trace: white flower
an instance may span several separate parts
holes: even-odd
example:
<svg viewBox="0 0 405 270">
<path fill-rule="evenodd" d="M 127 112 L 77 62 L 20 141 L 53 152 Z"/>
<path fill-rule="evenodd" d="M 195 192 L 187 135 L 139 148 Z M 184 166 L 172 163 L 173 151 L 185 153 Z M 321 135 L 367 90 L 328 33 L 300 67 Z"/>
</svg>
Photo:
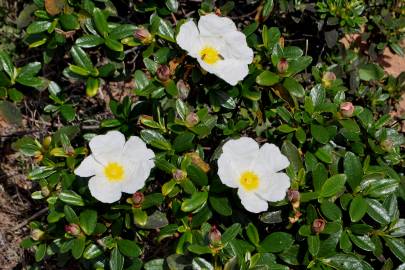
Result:
<svg viewBox="0 0 405 270">
<path fill-rule="evenodd" d="M 146 145 L 139 137 L 133 136 L 126 142 L 123 134 L 117 131 L 111 131 L 104 135 L 99 135 L 92 138 L 89 144 L 92 154 L 85 158 L 75 171 L 75 174 L 81 177 L 91 177 L 88 184 L 92 196 L 104 203 L 111 203 L 117 201 L 121 198 L 121 192 L 130 193 L 134 193 L 143 187 L 154 165 L 154 152 L 146 147 Z"/>
<path fill-rule="evenodd" d="M 268 209 L 268 205 L 267 201 L 279 201 L 285 198 L 287 190 L 290 186 L 290 178 L 284 173 L 278 172 L 289 166 L 289 160 L 281 153 L 279 148 L 273 144 L 266 143 L 259 149 L 258 143 L 251 138 L 245 137 L 235 140 L 230 140 L 223 145 L 222 153 L 218 161 L 218 174 L 222 182 L 226 185 L 232 188 L 238 188 L 238 194 L 241 200 L 242 205 L 250 212 L 259 213 Z"/>
<path fill-rule="evenodd" d="M 238 31 L 234 23 L 231 19 L 224 17 L 220 17 L 214 14 L 209 14 L 201 17 L 198 23 L 198 29 L 194 21 L 188 21 L 181 26 L 178 34 L 176 40 L 180 47 L 187 51 L 189 55 L 197 59 L 200 65 L 207 71 L 216 75 L 232 85 L 236 85 L 241 80 L 248 74 L 248 66 L 253 60 L 253 51 L 248 47 L 245 35 Z"/>
</svg>

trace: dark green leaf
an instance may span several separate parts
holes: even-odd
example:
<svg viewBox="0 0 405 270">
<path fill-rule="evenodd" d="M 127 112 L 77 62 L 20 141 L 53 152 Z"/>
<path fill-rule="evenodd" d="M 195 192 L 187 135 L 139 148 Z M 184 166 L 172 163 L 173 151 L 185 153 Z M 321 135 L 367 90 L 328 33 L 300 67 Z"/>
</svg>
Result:
<svg viewBox="0 0 405 270">
<path fill-rule="evenodd" d="M 292 236 L 290 234 L 283 232 L 276 232 L 272 233 L 263 240 L 260 244 L 259 249 L 258 247 L 259 252 L 264 252 L 277 253 L 283 251 L 287 249 L 292 245 L 294 241 Z"/>
<path fill-rule="evenodd" d="M 90 235 L 91 235 L 96 227 L 97 221 L 97 212 L 93 210 L 83 210 L 85 211 L 81 212 L 79 217 L 80 225 L 85 234 Z"/>
</svg>

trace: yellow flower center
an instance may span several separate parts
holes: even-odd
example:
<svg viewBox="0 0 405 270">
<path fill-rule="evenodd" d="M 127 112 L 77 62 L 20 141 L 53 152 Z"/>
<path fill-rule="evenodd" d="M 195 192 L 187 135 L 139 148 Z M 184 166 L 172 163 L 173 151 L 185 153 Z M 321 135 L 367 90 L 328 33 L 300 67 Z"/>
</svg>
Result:
<svg viewBox="0 0 405 270">
<path fill-rule="evenodd" d="M 199 54 L 200 54 L 202 60 L 206 63 L 210 65 L 214 64 L 220 60 L 223 60 L 223 58 L 215 48 L 207 46 L 202 49 Z"/>
<path fill-rule="evenodd" d="M 256 190 L 259 186 L 260 180 L 259 178 L 254 172 L 250 171 L 246 171 L 242 173 L 240 177 L 240 183 L 243 188 L 247 191 L 251 191 Z"/>
<path fill-rule="evenodd" d="M 104 173 L 107 179 L 112 182 L 118 182 L 123 180 L 124 178 L 124 169 L 119 163 L 113 162 L 109 162 L 104 168 Z"/>
</svg>

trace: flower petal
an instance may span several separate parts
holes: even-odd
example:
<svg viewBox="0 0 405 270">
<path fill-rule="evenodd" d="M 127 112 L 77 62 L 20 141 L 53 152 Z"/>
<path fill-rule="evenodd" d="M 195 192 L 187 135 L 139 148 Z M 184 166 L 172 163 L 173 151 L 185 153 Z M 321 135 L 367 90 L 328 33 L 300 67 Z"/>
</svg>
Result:
<svg viewBox="0 0 405 270">
<path fill-rule="evenodd" d="M 125 137 L 121 132 L 117 131 L 110 131 L 104 135 L 98 135 L 91 139 L 89 144 L 92 154 L 96 161 L 100 162 L 104 165 L 112 159 L 120 158 L 121 153 L 123 149 L 125 142 Z"/>
<path fill-rule="evenodd" d="M 235 166 L 232 162 L 232 158 L 233 157 L 228 154 L 223 154 L 219 157 L 218 162 L 218 171 L 217 173 L 222 183 L 232 188 L 236 188 L 240 185 L 236 182 L 240 174 L 238 168 L 235 168 Z"/>
<path fill-rule="evenodd" d="M 280 150 L 276 145 L 266 143 L 260 148 L 259 153 L 257 159 L 255 163 L 259 166 L 264 166 L 269 168 L 273 172 L 277 172 L 284 169 L 288 167 L 290 163 L 286 156 L 283 155 Z"/>
<path fill-rule="evenodd" d="M 259 197 L 253 192 L 243 192 L 242 189 L 238 189 L 238 194 L 241 200 L 242 205 L 244 206 L 247 211 L 254 213 L 259 213 L 267 210 L 268 208 L 268 204 L 266 201 Z"/>
<path fill-rule="evenodd" d="M 74 173 L 77 175 L 81 177 L 89 177 L 95 175 L 98 170 L 100 170 L 101 166 L 99 163 L 98 164 L 91 154 L 90 156 L 87 156 L 75 170 Z"/>
<path fill-rule="evenodd" d="M 230 19 L 226 17 L 220 17 L 213 13 L 200 17 L 198 24 L 198 28 L 200 32 L 201 35 L 214 36 L 221 36 L 225 33 L 233 31 L 237 31 L 237 29 L 235 23 Z"/>
<path fill-rule="evenodd" d="M 145 185 L 145 181 L 146 181 L 150 174 L 151 169 L 154 167 L 154 161 L 152 160 L 149 160 L 138 163 L 135 168 L 129 176 L 122 182 L 122 186 L 121 190 L 126 193 L 132 194 L 141 189 Z"/>
<path fill-rule="evenodd" d="M 129 160 L 132 162 L 143 161 L 148 160 L 152 160 L 155 156 L 153 151 L 147 148 L 146 144 L 143 140 L 136 136 L 131 136 L 125 144 L 123 149 L 122 158 L 124 160 Z"/>
<path fill-rule="evenodd" d="M 222 79 L 232 86 L 236 85 L 239 81 L 243 80 L 249 73 L 248 65 L 242 62 L 237 59 L 230 59 L 224 58 L 226 59 L 215 64 L 211 65 L 206 64 L 205 62 L 198 58 L 199 64 L 207 71 L 214 74 Z"/>
<path fill-rule="evenodd" d="M 253 59 L 253 51 L 248 45 L 246 40 L 246 36 L 241 32 L 237 31 L 233 32 L 228 33 L 224 36 L 228 53 L 227 52 L 228 57 L 236 59 L 246 64 L 248 64 L 252 63 Z"/>
<path fill-rule="evenodd" d="M 198 57 L 198 53 L 201 47 L 200 43 L 199 32 L 195 23 L 191 20 L 180 26 L 179 32 L 176 38 L 177 43 L 182 49 L 186 50 L 189 54 L 190 55 L 194 57 Z"/>
<path fill-rule="evenodd" d="M 282 200 L 285 198 L 287 191 L 290 186 L 290 180 L 288 176 L 284 173 L 273 173 L 269 175 L 264 179 L 262 180 L 263 184 L 257 192 L 260 197 L 268 201 L 274 202 Z"/>
<path fill-rule="evenodd" d="M 112 203 L 118 201 L 121 197 L 121 183 L 114 183 L 110 182 L 106 179 L 103 177 L 98 176 L 94 176 L 89 180 L 88 185 L 92 196 L 98 200 L 104 203 Z"/>
</svg>

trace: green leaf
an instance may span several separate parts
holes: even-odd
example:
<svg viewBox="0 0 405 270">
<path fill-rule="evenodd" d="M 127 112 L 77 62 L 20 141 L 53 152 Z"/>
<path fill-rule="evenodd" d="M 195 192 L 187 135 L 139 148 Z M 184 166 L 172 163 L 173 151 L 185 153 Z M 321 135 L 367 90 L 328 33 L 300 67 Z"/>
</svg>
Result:
<svg viewBox="0 0 405 270">
<path fill-rule="evenodd" d="M 206 202 L 208 198 L 208 193 L 206 192 L 196 192 L 189 198 L 184 200 L 181 205 L 181 210 L 184 212 L 190 212 L 195 210 L 199 208 L 206 203 Z"/>
<path fill-rule="evenodd" d="M 85 247 L 85 237 L 80 237 L 73 240 L 72 252 L 72 256 L 76 259 L 79 259 L 82 255 L 84 251 Z"/>
<path fill-rule="evenodd" d="M 90 48 L 98 46 L 104 43 L 104 39 L 101 37 L 94 35 L 85 35 L 75 40 L 76 47 L 77 46 L 84 48 Z"/>
<path fill-rule="evenodd" d="M 137 257 L 141 254 L 141 250 L 136 243 L 136 242 L 124 239 L 122 240 L 118 240 L 117 242 L 119 250 L 123 255 L 130 257 Z"/>
<path fill-rule="evenodd" d="M 374 199 L 367 198 L 366 200 L 368 205 L 368 207 L 367 211 L 368 215 L 376 221 L 383 225 L 388 224 L 391 220 L 389 215 L 387 211 L 381 203 Z"/>
<path fill-rule="evenodd" d="M 394 255 L 400 260 L 403 262 L 405 262 L 405 247 L 404 240 L 402 239 L 398 239 L 394 238 L 384 237 L 385 242 L 386 244 Z"/>
<path fill-rule="evenodd" d="M 371 239 L 368 235 L 358 236 L 354 235 L 351 233 L 349 233 L 349 236 L 352 242 L 358 247 L 366 251 L 374 251 L 375 249 L 375 245 Z"/>
<path fill-rule="evenodd" d="M 166 0 L 165 3 L 168 9 L 172 12 L 176 13 L 178 9 L 179 5 L 179 4 L 177 0 Z"/>
<path fill-rule="evenodd" d="M 39 244 L 35 252 L 35 261 L 38 262 L 42 261 L 46 254 L 47 246 L 46 244 Z"/>
<path fill-rule="evenodd" d="M 111 31 L 109 35 L 109 38 L 115 40 L 120 40 L 133 35 L 137 27 L 135 25 L 127 24 L 123 24 L 125 25 L 120 25 L 116 27 L 112 30 Z"/>
<path fill-rule="evenodd" d="M 253 223 L 249 223 L 247 226 L 246 231 L 246 233 L 250 241 L 256 246 L 258 246 L 260 241 L 259 233 L 257 229 Z"/>
<path fill-rule="evenodd" d="M 328 130 L 324 127 L 320 125 L 316 125 L 315 124 L 311 125 L 311 133 L 314 139 L 319 142 L 323 144 L 324 144 L 328 143 L 330 138 L 329 135 Z"/>
<path fill-rule="evenodd" d="M 170 23 L 156 15 L 154 15 L 152 19 L 152 29 L 154 29 L 155 30 L 151 32 L 157 32 L 157 35 L 164 39 L 169 40 L 167 41 L 175 42 L 174 35 L 174 31 Z"/>
<path fill-rule="evenodd" d="M 301 156 L 297 148 L 291 141 L 287 140 L 283 143 L 281 150 L 282 153 L 287 157 L 290 162 L 290 166 L 294 169 L 294 172 L 298 173 L 298 172 L 302 167 L 303 169 L 303 165 Z"/>
<path fill-rule="evenodd" d="M 122 270 L 124 266 L 124 256 L 120 253 L 118 248 L 114 248 L 112 252 L 111 253 L 109 264 L 111 270 Z"/>
<path fill-rule="evenodd" d="M 263 253 L 264 252 L 276 253 L 281 252 L 291 247 L 294 241 L 292 236 L 290 234 L 283 232 L 276 232 L 272 233 L 263 240 L 260 244 L 258 251 Z"/>
<path fill-rule="evenodd" d="M 66 121 L 73 121 L 76 115 L 75 112 L 76 114 L 74 107 L 72 105 L 68 104 L 63 104 L 65 105 L 60 106 L 60 110 L 61 114 Z"/>
<path fill-rule="evenodd" d="M 361 80 L 369 81 L 372 80 L 381 80 L 384 76 L 384 70 L 379 66 L 375 64 L 364 64 L 359 66 L 359 76 Z"/>
<path fill-rule="evenodd" d="M 345 155 L 344 160 L 344 171 L 347 177 L 347 181 L 349 184 L 352 190 L 354 190 L 360 183 L 362 179 L 363 175 L 363 170 L 362 165 L 359 158 L 353 153 L 348 151 Z"/>
<path fill-rule="evenodd" d="M 232 209 L 230 205 L 230 203 L 227 197 L 222 197 L 210 196 L 209 199 L 210 204 L 215 211 L 224 216 L 228 216 L 232 215 Z"/>
<path fill-rule="evenodd" d="M 377 198 L 384 197 L 396 191 L 399 185 L 399 184 L 398 180 L 394 179 L 377 179 L 376 181 L 372 182 L 372 184 L 365 190 L 365 194 L 369 195 L 368 196 Z"/>
<path fill-rule="evenodd" d="M 59 199 L 64 202 L 71 205 L 80 206 L 84 206 L 84 202 L 81 196 L 75 192 L 70 190 L 65 190 L 67 191 L 62 191 L 59 195 Z"/>
<path fill-rule="evenodd" d="M 93 20 L 96 28 L 99 34 L 100 33 L 103 37 L 107 37 L 109 32 L 107 20 L 103 12 L 98 8 L 94 8 L 93 11 Z"/>
<path fill-rule="evenodd" d="M 222 235 L 222 239 L 221 237 L 222 244 L 226 245 L 228 243 L 235 239 L 237 235 L 241 232 L 241 225 L 238 223 L 234 223 L 233 225 L 226 229 L 224 233 Z"/>
<path fill-rule="evenodd" d="M 80 225 L 85 234 L 90 235 L 93 233 L 97 223 L 97 211 L 93 210 L 84 210 L 84 211 L 80 213 L 79 220 Z"/>
<path fill-rule="evenodd" d="M 90 97 L 92 97 L 96 95 L 99 89 L 100 80 L 97 78 L 89 77 L 86 82 L 86 95 Z"/>
<path fill-rule="evenodd" d="M 64 212 L 66 220 L 70 223 L 74 223 L 75 224 L 79 223 L 79 219 L 75 212 L 70 206 L 66 205 L 64 207 Z"/>
<path fill-rule="evenodd" d="M 36 75 L 41 70 L 42 64 L 39 62 L 34 62 L 30 63 L 21 68 L 18 75 L 20 77 L 32 77 Z"/>
<path fill-rule="evenodd" d="M 90 260 L 98 257 L 103 254 L 103 252 L 101 248 L 98 245 L 94 244 L 89 244 L 86 248 L 83 253 L 83 258 L 87 259 L 85 260 Z"/>
<path fill-rule="evenodd" d="M 93 70 L 94 69 L 93 64 L 90 58 L 87 54 L 83 49 L 76 45 L 72 47 L 71 51 L 70 51 L 73 58 L 75 64 L 85 69 L 89 72 L 91 73 Z"/>
<path fill-rule="evenodd" d="M 37 77 L 22 76 L 18 76 L 16 80 L 19 84 L 31 87 L 38 89 L 39 89 L 43 88 L 44 84 L 44 81 L 41 79 Z"/>
<path fill-rule="evenodd" d="M 319 235 L 309 235 L 307 239 L 308 249 L 311 255 L 315 257 L 319 253 L 320 247 L 320 242 Z"/>
<path fill-rule="evenodd" d="M 135 81 L 135 88 L 138 90 L 142 90 L 146 88 L 149 84 L 150 83 L 149 80 L 143 71 L 139 70 L 136 70 L 134 75 Z"/>
<path fill-rule="evenodd" d="M 274 1 L 272 0 L 265 0 L 264 2 L 262 14 L 264 18 L 265 18 L 270 15 L 270 14 L 273 9 L 274 5 Z"/>
<path fill-rule="evenodd" d="M 76 16 L 72 14 L 69 14 L 65 13 L 59 16 L 59 20 L 61 24 L 63 29 L 68 31 L 80 29 L 80 24 Z"/>
<path fill-rule="evenodd" d="M 27 31 L 28 34 L 36 34 L 44 32 L 48 30 L 51 26 L 51 22 L 47 21 L 35 21 L 29 25 L 26 31 Z"/>
<path fill-rule="evenodd" d="M 288 90 L 291 95 L 299 98 L 303 97 L 305 95 L 305 91 L 302 85 L 295 80 L 295 79 L 288 77 L 284 79 L 283 86 Z"/>
<path fill-rule="evenodd" d="M 352 222 L 356 222 L 362 219 L 368 209 L 368 204 L 366 200 L 360 195 L 357 195 L 351 202 L 349 210 L 349 214 Z"/>
<path fill-rule="evenodd" d="M 263 86 L 270 86 L 274 85 L 279 82 L 280 79 L 278 75 L 274 73 L 267 70 L 266 70 L 256 77 L 256 83 Z"/>
<path fill-rule="evenodd" d="M 162 150 L 171 150 L 172 148 L 170 142 L 165 139 L 159 132 L 153 130 L 145 129 L 146 130 L 142 130 L 140 134 L 142 139 L 148 144 L 152 145 L 152 146 Z"/>
<path fill-rule="evenodd" d="M 344 187 L 346 180 L 346 175 L 342 174 L 338 174 L 333 176 L 326 180 L 321 189 L 320 193 L 320 197 L 330 197 L 336 194 L 344 189 Z"/>
<path fill-rule="evenodd" d="M 339 207 L 335 204 L 331 202 L 327 201 L 324 201 L 321 205 L 321 210 L 325 217 L 332 221 L 336 221 L 341 219 L 342 217 L 342 212 Z"/>
<path fill-rule="evenodd" d="M 105 38 L 105 45 L 109 48 L 114 51 L 121 52 L 122 52 L 124 48 L 122 43 L 116 40 L 111 39 L 109 38 Z"/>
<path fill-rule="evenodd" d="M 187 166 L 187 174 L 190 179 L 195 183 L 201 186 L 206 186 L 208 183 L 208 178 L 205 172 L 197 166 L 193 164 L 189 164 L 191 165 Z"/>
<path fill-rule="evenodd" d="M 176 152 L 181 152 L 192 149 L 194 146 L 193 141 L 195 137 L 195 135 L 189 132 L 184 132 L 177 136 L 173 143 L 173 147 Z"/>
</svg>

